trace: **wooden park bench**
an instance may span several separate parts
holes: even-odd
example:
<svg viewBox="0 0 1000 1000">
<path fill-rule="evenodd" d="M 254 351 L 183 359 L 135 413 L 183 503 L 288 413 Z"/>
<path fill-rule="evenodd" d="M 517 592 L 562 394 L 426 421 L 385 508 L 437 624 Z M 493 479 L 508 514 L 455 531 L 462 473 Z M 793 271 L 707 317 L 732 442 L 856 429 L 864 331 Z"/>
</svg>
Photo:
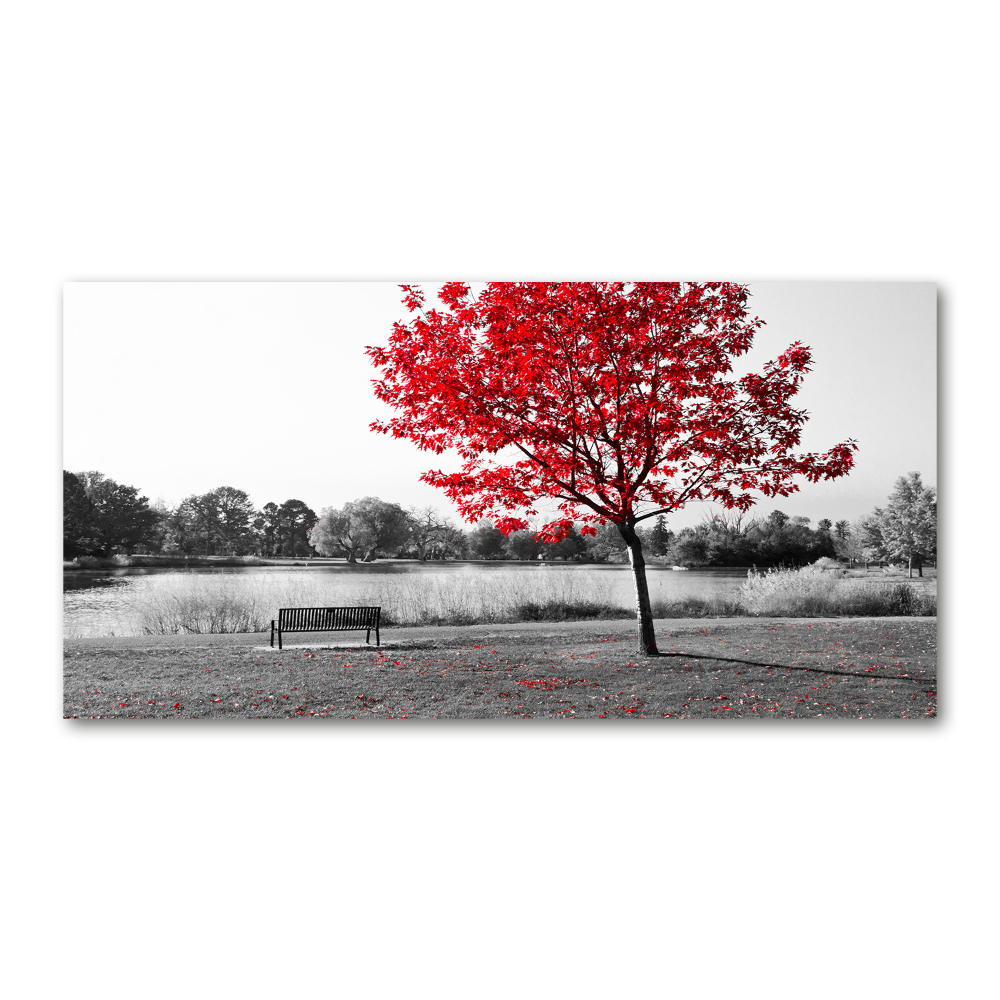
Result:
<svg viewBox="0 0 1000 1000">
<path fill-rule="evenodd" d="M 370 643 L 371 630 L 375 629 L 376 645 L 380 645 L 379 634 L 380 607 L 321 607 L 317 608 L 280 608 L 278 619 L 271 622 L 271 637 L 270 644 L 273 648 L 275 631 L 278 636 L 278 649 L 282 649 L 282 632 L 306 632 L 360 630 L 367 630 L 366 642 Z"/>
</svg>

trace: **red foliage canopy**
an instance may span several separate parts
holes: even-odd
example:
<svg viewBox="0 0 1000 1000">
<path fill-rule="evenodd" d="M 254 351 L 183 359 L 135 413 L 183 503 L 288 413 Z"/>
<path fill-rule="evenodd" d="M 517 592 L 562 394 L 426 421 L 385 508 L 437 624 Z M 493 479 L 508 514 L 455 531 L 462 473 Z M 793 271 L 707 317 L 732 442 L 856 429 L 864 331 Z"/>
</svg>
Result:
<svg viewBox="0 0 1000 1000">
<path fill-rule="evenodd" d="M 466 283 L 450 281 L 438 294 L 444 309 L 425 309 L 421 290 L 401 285 L 412 321 L 395 324 L 387 347 L 366 348 L 384 378 L 374 382 L 376 395 L 399 410 L 401 414 L 371 427 L 437 453 L 456 448 L 465 462 L 460 473 L 429 471 L 421 479 L 444 490 L 467 519 L 491 518 L 505 533 L 528 525 L 512 511 L 533 516 L 538 500 L 553 498 L 563 516 L 545 525 L 538 534 L 549 541 L 564 537 L 574 520 L 592 535 L 594 523 L 629 523 L 681 508 L 688 501 L 712 501 L 745 511 L 753 505 L 751 489 L 769 497 L 795 492 L 794 476 L 816 481 L 842 476 L 850 470 L 856 445 L 851 439 L 822 454 L 794 454 L 807 414 L 789 405 L 810 363 L 810 350 L 798 341 L 758 373 L 731 380 L 732 359 L 746 353 L 762 320 L 747 318 L 747 288 L 733 283 L 492 282 L 477 297 Z"/>
</svg>

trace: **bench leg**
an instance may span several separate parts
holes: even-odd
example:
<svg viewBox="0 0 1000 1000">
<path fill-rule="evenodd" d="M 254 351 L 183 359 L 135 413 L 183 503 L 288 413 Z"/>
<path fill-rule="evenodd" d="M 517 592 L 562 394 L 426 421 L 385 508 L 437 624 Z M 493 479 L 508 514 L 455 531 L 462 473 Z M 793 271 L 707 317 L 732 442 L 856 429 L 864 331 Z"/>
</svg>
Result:
<svg viewBox="0 0 1000 1000">
<path fill-rule="evenodd" d="M 275 622 L 273 619 L 271 622 L 270 645 L 273 649 L 274 644 Z"/>
<path fill-rule="evenodd" d="M 279 625 L 278 632 L 278 644 L 279 652 L 282 648 L 282 632 Z"/>
<path fill-rule="evenodd" d="M 378 646 L 380 645 L 379 632 L 379 628 L 380 627 L 376 626 L 376 645 Z"/>
</svg>

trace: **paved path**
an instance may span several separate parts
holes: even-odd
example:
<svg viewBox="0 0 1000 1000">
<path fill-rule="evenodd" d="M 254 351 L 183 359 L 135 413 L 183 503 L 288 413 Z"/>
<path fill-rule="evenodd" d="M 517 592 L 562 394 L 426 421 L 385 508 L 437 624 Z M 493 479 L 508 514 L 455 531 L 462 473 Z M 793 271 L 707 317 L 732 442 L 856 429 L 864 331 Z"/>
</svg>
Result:
<svg viewBox="0 0 1000 1000">
<path fill-rule="evenodd" d="M 452 648 L 505 638 L 570 639 L 586 640 L 613 636 L 626 638 L 636 636 L 636 623 L 632 620 L 614 620 L 492 624 L 461 626 L 387 627 L 380 630 L 383 648 L 401 644 L 439 642 L 443 646 Z M 65 650 L 130 647 L 140 649 L 223 646 L 269 648 L 269 631 L 256 633 L 186 634 L 68 638 L 63 641 Z M 845 624 L 857 621 L 874 620 L 892 622 L 936 621 L 936 618 L 907 617 L 861 618 L 715 618 L 659 619 L 653 622 L 658 639 L 694 630 L 748 626 L 767 626 L 824 622 Z M 328 633 L 321 641 L 306 633 L 294 633 L 284 640 L 284 648 L 354 648 L 365 645 L 363 634 L 355 633 Z"/>
</svg>

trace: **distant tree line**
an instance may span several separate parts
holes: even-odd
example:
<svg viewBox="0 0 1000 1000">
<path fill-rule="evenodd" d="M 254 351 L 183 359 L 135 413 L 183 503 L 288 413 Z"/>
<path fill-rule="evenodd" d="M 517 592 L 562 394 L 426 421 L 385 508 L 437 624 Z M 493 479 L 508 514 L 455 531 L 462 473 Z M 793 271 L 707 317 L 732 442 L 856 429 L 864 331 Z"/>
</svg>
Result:
<svg viewBox="0 0 1000 1000">
<path fill-rule="evenodd" d="M 802 566 L 823 557 L 839 559 L 852 566 L 906 562 L 910 573 L 915 569 L 922 574 L 922 565 L 937 558 L 937 502 L 935 489 L 923 485 L 919 473 L 913 472 L 898 479 L 885 507 L 876 507 L 872 513 L 854 523 L 821 519 L 813 529 L 809 517 L 790 517 L 777 509 L 763 519 L 745 519 L 742 515 L 714 514 L 697 526 L 684 529 L 670 539 L 666 552 L 668 561 L 685 566 Z"/>
<path fill-rule="evenodd" d="M 873 513 L 859 522 L 856 535 L 861 558 L 866 561 L 906 562 L 909 576 L 915 567 L 921 575 L 924 562 L 937 559 L 937 494 L 935 488 L 923 485 L 919 472 L 912 472 L 907 475 L 899 477 L 885 507 L 876 507 Z"/>
<path fill-rule="evenodd" d="M 526 561 L 627 562 L 627 547 L 613 523 L 599 526 L 595 537 L 582 537 L 574 525 L 565 539 L 553 544 L 536 541 L 532 528 L 504 534 L 486 519 L 463 531 L 431 507 L 407 509 L 375 497 L 364 497 L 337 508 L 323 508 L 318 515 L 301 500 L 292 499 L 255 508 L 246 492 L 227 486 L 185 498 L 173 509 L 160 502 L 151 505 L 136 487 L 121 485 L 99 472 L 64 473 L 64 556 L 154 553 L 169 555 L 241 555 L 307 557 L 318 555 L 356 562 L 384 558 L 510 560 Z M 918 472 L 899 478 L 886 506 L 855 523 L 822 519 L 813 528 L 808 517 L 790 517 L 777 509 L 762 519 L 746 519 L 742 514 L 714 513 L 695 527 L 670 532 L 663 514 L 639 532 L 644 550 L 655 560 L 677 565 L 699 567 L 803 565 L 826 556 L 853 564 L 905 561 L 919 572 L 926 561 L 936 559 L 936 491 L 922 485 Z"/>
<path fill-rule="evenodd" d="M 64 557 L 148 554 L 181 555 L 340 557 L 355 562 L 381 558 L 519 560 L 558 559 L 581 561 L 626 561 L 626 547 L 612 524 L 601 527 L 596 538 L 583 539 L 574 527 L 567 538 L 555 544 L 535 542 L 531 529 L 505 535 L 486 520 L 464 531 L 431 507 L 407 509 L 375 497 L 364 497 L 337 508 L 324 508 L 319 515 L 298 499 L 270 502 L 257 511 L 246 492 L 227 486 L 184 498 L 175 508 L 150 500 L 135 487 L 123 485 L 97 471 L 72 473 L 64 470 Z M 662 554 L 669 534 L 661 517 L 645 537 L 652 540 L 654 554 Z"/>
<path fill-rule="evenodd" d="M 109 556 L 119 554 L 306 556 L 314 553 L 308 537 L 318 517 L 303 501 L 291 499 L 279 504 L 270 501 L 257 511 L 245 491 L 224 485 L 205 494 L 188 496 L 172 509 L 160 501 L 151 505 L 136 487 L 122 485 L 97 471 L 71 473 L 64 470 L 64 558 L 71 559 L 81 555 Z"/>
<path fill-rule="evenodd" d="M 850 531 L 846 520 L 835 523 L 828 519 L 820 520 L 814 529 L 808 517 L 791 517 L 778 509 L 762 519 L 747 519 L 739 513 L 714 513 L 696 526 L 681 530 L 669 543 L 667 555 L 672 562 L 686 566 L 798 566 L 813 562 L 822 557 L 836 557 L 838 542 Z"/>
</svg>

